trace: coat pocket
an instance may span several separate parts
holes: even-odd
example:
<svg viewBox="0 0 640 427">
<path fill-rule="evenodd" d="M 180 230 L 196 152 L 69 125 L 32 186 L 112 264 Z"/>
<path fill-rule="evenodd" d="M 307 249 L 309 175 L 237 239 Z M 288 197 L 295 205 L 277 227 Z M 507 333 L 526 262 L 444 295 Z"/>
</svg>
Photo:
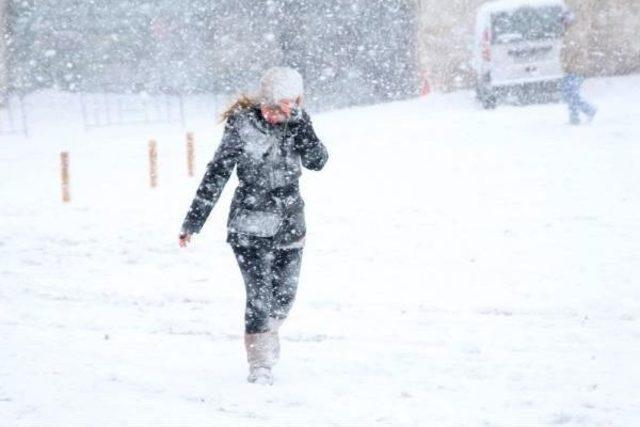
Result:
<svg viewBox="0 0 640 427">
<path fill-rule="evenodd" d="M 239 209 L 231 219 L 228 226 L 229 231 L 257 237 L 274 237 L 283 223 L 283 217 L 278 213 L 272 212 L 248 210 L 244 209 Z"/>
</svg>

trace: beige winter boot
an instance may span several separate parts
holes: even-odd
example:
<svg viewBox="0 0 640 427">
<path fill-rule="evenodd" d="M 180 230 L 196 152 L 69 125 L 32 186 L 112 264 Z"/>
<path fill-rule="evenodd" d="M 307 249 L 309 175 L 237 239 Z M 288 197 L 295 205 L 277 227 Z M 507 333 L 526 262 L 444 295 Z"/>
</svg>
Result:
<svg viewBox="0 0 640 427">
<path fill-rule="evenodd" d="M 283 319 L 270 318 L 268 323 L 269 331 L 263 333 L 249 334 L 245 334 L 245 344 L 250 373 L 247 379 L 250 383 L 273 384 L 273 376 L 271 370 L 274 365 L 278 362 L 280 355 L 279 329 L 283 322 Z"/>
<path fill-rule="evenodd" d="M 285 319 L 270 318 L 268 323 L 269 327 L 269 331 L 268 333 L 272 334 L 272 355 L 274 362 L 274 364 L 278 362 L 280 357 L 280 350 L 279 329 Z"/>
<path fill-rule="evenodd" d="M 247 353 L 247 358 L 249 366 L 249 375 L 247 380 L 252 383 L 268 384 L 269 385 L 273 384 L 273 378 L 271 370 L 277 360 L 275 357 L 276 351 L 276 343 L 274 335 L 270 332 L 265 333 L 245 334 L 245 345 Z"/>
</svg>

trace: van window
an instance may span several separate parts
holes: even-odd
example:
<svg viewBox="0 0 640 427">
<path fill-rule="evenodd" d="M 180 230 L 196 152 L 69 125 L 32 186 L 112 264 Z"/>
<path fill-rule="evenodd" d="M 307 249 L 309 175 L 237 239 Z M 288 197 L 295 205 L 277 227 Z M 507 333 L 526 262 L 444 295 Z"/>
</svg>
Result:
<svg viewBox="0 0 640 427">
<path fill-rule="evenodd" d="M 502 44 L 523 41 L 535 41 L 562 37 L 563 31 L 563 27 L 561 18 L 563 11 L 562 6 L 547 6 L 543 7 L 523 7 L 513 10 L 492 13 L 493 44 Z"/>
</svg>

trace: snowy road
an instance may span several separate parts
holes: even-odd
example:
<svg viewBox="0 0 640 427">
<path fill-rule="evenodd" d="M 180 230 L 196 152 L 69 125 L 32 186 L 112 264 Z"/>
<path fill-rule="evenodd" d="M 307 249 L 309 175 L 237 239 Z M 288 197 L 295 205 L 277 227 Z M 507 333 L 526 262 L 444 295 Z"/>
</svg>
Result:
<svg viewBox="0 0 640 427">
<path fill-rule="evenodd" d="M 478 110 L 467 92 L 313 115 L 317 131 L 330 150 L 331 160 L 322 173 L 307 173 L 303 179 L 309 231 L 298 300 L 283 330 L 283 357 L 272 388 L 246 384 L 242 338 L 244 290 L 232 253 L 223 241 L 232 180 L 207 225 L 189 249 L 179 250 L 175 236 L 199 180 L 185 177 L 182 136 L 171 129 L 125 129 L 84 133 L 63 120 L 64 111 L 38 116 L 31 138 L 1 137 L 0 151 L 0 426 L 374 426 L 637 426 L 640 422 L 640 273 L 640 148 L 640 76 L 588 81 L 584 91 L 601 109 L 591 126 L 569 127 L 563 105 L 505 106 L 491 112 Z M 217 143 L 220 130 L 202 118 L 196 124 L 199 176 Z M 64 205 L 59 200 L 58 152 L 63 148 L 71 151 L 72 204 Z M 146 139 L 158 138 L 160 162 L 159 188 L 147 189 Z"/>
</svg>

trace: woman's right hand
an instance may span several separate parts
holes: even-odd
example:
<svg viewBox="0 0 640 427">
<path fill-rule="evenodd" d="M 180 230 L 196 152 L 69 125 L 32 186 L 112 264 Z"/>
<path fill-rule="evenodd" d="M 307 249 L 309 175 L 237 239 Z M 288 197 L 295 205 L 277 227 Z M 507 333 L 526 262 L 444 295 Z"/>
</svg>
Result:
<svg viewBox="0 0 640 427">
<path fill-rule="evenodd" d="M 179 246 L 181 247 L 185 247 L 190 243 L 191 237 L 193 235 L 184 233 L 179 235 Z"/>
</svg>

